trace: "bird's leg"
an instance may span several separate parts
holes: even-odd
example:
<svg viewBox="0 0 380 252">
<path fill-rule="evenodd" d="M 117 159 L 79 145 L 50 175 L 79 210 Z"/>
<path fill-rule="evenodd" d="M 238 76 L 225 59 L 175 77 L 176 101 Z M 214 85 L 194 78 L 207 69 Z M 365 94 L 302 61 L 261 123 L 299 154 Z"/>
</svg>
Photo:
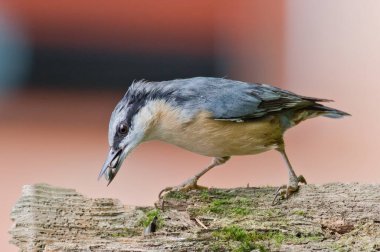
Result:
<svg viewBox="0 0 380 252">
<path fill-rule="evenodd" d="M 198 185 L 197 182 L 201 176 L 202 176 L 210 170 L 216 166 L 223 164 L 229 160 L 231 158 L 229 156 L 225 157 L 215 157 L 210 165 L 206 168 L 194 176 L 177 186 L 164 188 L 159 194 L 159 199 L 160 199 L 165 195 L 163 194 L 172 191 L 189 191 L 193 189 L 205 189 L 206 187 Z"/>
<path fill-rule="evenodd" d="M 286 154 L 284 147 L 282 147 L 277 149 L 282 155 L 287 165 L 288 171 L 289 180 L 288 185 L 284 185 L 278 188 L 275 194 L 275 199 L 274 197 L 273 203 L 280 197 L 285 198 L 289 198 L 290 195 L 298 191 L 299 187 L 298 183 L 302 183 L 307 184 L 305 178 L 301 175 L 297 177 Z"/>
</svg>

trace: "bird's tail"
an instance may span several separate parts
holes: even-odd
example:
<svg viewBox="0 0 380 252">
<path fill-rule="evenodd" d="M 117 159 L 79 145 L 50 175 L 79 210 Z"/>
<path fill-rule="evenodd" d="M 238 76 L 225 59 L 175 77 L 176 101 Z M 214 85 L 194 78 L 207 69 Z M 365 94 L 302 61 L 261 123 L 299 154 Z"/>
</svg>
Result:
<svg viewBox="0 0 380 252">
<path fill-rule="evenodd" d="M 350 114 L 343 111 L 339 110 L 316 103 L 316 104 L 309 108 L 312 111 L 319 112 L 320 115 L 325 117 L 334 118 L 341 118 L 345 116 L 351 116 Z"/>
<path fill-rule="evenodd" d="M 330 107 L 328 107 L 318 103 L 315 103 L 311 105 L 311 106 L 294 111 L 291 116 L 291 122 L 290 126 L 293 126 L 307 119 L 316 118 L 314 117 L 322 116 L 332 118 L 340 118 L 345 116 L 349 116 L 351 115 L 347 113 Z"/>
</svg>

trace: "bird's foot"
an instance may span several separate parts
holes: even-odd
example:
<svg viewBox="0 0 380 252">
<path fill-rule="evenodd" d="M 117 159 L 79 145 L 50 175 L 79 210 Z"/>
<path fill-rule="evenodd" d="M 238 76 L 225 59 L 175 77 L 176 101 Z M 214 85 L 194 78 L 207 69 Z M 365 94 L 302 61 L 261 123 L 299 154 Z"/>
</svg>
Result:
<svg viewBox="0 0 380 252">
<path fill-rule="evenodd" d="M 288 185 L 283 185 L 279 187 L 276 191 L 275 196 L 272 203 L 274 206 L 279 200 L 283 199 L 287 199 L 292 195 L 299 190 L 299 183 L 307 184 L 305 177 L 301 175 L 297 177 L 295 177 L 295 179 L 290 180 Z"/>
<path fill-rule="evenodd" d="M 173 187 L 167 187 L 160 191 L 159 196 L 158 195 L 159 200 L 163 199 L 165 195 L 166 195 L 171 192 L 187 192 L 191 190 L 202 189 L 207 189 L 207 187 L 201 186 L 197 184 L 198 179 L 197 177 L 193 177 L 187 180 L 183 183 L 177 186 Z"/>
</svg>

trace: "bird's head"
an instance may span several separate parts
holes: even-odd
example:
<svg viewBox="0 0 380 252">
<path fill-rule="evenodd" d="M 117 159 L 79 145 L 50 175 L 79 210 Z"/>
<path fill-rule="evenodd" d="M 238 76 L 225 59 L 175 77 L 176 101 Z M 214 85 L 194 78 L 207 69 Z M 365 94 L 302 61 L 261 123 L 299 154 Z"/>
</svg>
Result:
<svg viewBox="0 0 380 252">
<path fill-rule="evenodd" d="M 128 154 L 132 151 L 142 142 L 148 138 L 149 129 L 151 128 L 154 116 L 154 110 L 151 109 L 152 104 L 146 101 L 145 97 L 137 96 L 128 92 L 117 105 L 112 113 L 109 125 L 108 139 L 110 148 L 107 158 L 99 174 L 99 178 L 104 175 L 109 185 L 116 175 Z"/>
</svg>

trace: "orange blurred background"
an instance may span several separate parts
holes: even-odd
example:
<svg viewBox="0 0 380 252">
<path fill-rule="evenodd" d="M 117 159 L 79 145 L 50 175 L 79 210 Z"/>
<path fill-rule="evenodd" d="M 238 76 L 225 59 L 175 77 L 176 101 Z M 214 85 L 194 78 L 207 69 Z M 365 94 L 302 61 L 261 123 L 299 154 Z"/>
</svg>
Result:
<svg viewBox="0 0 380 252">
<path fill-rule="evenodd" d="M 252 82 L 268 83 L 305 95 L 335 99 L 333 106 L 351 113 L 352 117 L 339 120 L 320 118 L 305 122 L 286 133 L 287 152 L 297 173 L 303 174 L 310 183 L 347 182 L 380 183 L 380 172 L 377 163 L 380 123 L 377 103 L 380 99 L 380 15 L 380 2 L 375 0 L 362 2 L 343 0 L 321 2 L 316 0 L 304 1 L 247 0 L 233 1 L 214 0 L 190 1 L 163 0 L 159 1 L 139 0 L 89 1 L 3 0 L 0 4 L 0 166 L 2 173 L 0 215 L 0 251 L 16 251 L 16 247 L 7 243 L 10 237 L 7 233 L 12 224 L 8 215 L 20 194 L 22 185 L 42 182 L 72 188 L 92 197 L 115 197 L 127 204 L 152 205 L 162 187 L 178 184 L 207 165 L 209 159 L 161 142 L 145 143 L 128 157 L 113 183 L 109 187 L 96 179 L 107 153 L 107 130 L 110 112 L 134 79 L 144 79 L 156 81 L 197 76 L 216 76 Z M 281 157 L 274 151 L 255 156 L 235 157 L 227 164 L 214 169 L 201 179 L 200 184 L 216 187 L 279 185 L 287 183 L 287 171 Z"/>
</svg>

